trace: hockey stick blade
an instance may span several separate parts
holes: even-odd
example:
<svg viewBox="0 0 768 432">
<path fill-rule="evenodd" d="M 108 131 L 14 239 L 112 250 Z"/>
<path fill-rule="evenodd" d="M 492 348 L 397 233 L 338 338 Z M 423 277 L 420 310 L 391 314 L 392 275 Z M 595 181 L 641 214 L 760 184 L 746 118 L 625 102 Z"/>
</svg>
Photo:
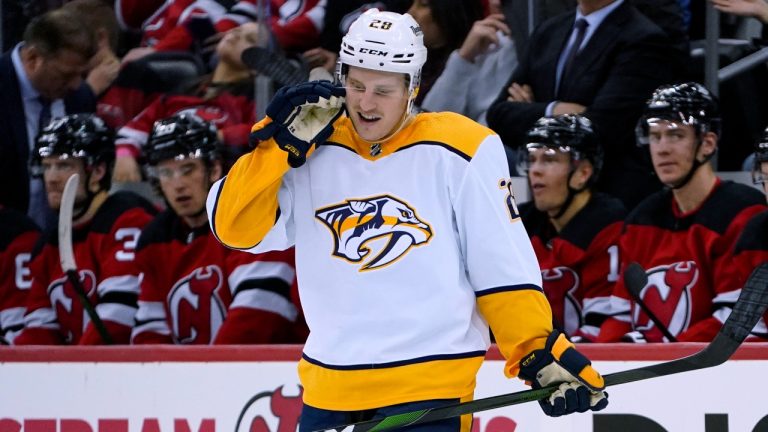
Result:
<svg viewBox="0 0 768 432">
<path fill-rule="evenodd" d="M 768 263 L 762 263 L 752 274 L 744 286 L 731 314 L 713 340 L 706 348 L 688 357 L 648 366 L 610 374 L 604 376 L 606 387 L 716 366 L 728 360 L 738 348 L 764 313 L 768 307 Z M 521 391 L 447 406 L 398 414 L 375 420 L 366 421 L 316 432 L 375 432 L 395 429 L 459 416 L 501 407 L 514 405 L 546 398 L 556 390 L 557 384 L 546 388 Z"/>
<path fill-rule="evenodd" d="M 644 301 L 641 295 L 643 290 L 648 283 L 648 278 L 645 269 L 636 262 L 631 262 L 625 269 L 623 273 L 624 283 L 627 290 L 634 300 L 646 314 L 669 342 L 677 342 L 677 339 L 659 319 L 656 315 Z"/>
<path fill-rule="evenodd" d="M 67 273 L 71 271 L 76 271 L 77 268 L 74 256 L 72 237 L 72 221 L 74 204 L 79 183 L 79 174 L 73 174 L 66 182 L 62 195 L 59 214 L 58 227 L 58 233 L 60 262 L 63 272 Z"/>
<path fill-rule="evenodd" d="M 59 212 L 58 228 L 59 252 L 60 262 L 62 270 L 72 285 L 89 317 L 105 344 L 112 344 L 113 340 L 102 321 L 93 307 L 81 282 L 74 255 L 72 232 L 73 217 L 75 200 L 79 183 L 79 174 L 73 174 L 67 181 L 62 195 Z"/>
</svg>

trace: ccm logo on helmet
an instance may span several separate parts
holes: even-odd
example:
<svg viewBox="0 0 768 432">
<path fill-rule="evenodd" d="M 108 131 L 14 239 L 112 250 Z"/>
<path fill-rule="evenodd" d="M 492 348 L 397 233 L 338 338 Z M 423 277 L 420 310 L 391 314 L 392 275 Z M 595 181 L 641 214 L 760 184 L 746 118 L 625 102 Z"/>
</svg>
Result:
<svg viewBox="0 0 768 432">
<path fill-rule="evenodd" d="M 380 51 L 375 49 L 361 48 L 360 47 L 359 52 L 363 54 L 366 53 L 373 55 L 383 56 L 387 56 L 389 52 L 384 51 Z"/>
</svg>

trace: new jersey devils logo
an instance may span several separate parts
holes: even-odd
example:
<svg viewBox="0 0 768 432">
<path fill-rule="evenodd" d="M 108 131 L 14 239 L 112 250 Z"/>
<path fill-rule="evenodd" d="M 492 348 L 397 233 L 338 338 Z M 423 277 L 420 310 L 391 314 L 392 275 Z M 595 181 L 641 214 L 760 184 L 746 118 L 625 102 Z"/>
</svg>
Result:
<svg viewBox="0 0 768 432">
<path fill-rule="evenodd" d="M 63 276 L 55 280 L 48 286 L 48 295 L 50 299 L 52 307 L 56 314 L 57 319 L 67 342 L 73 342 L 81 336 L 87 326 L 89 319 L 77 292 L 67 277 Z M 81 269 L 78 273 L 79 279 L 88 299 L 95 305 L 96 288 L 97 284 L 95 275 L 90 269 Z"/>
<path fill-rule="evenodd" d="M 575 295 L 580 283 L 579 275 L 573 270 L 567 267 L 560 266 L 550 269 L 542 269 L 542 276 L 544 287 L 544 291 L 552 309 L 553 317 L 567 334 L 573 334 L 581 325 L 581 307 Z"/>
<path fill-rule="evenodd" d="M 388 195 L 383 195 L 367 199 L 351 200 L 318 210 L 316 215 L 329 229 L 334 237 L 334 251 L 332 255 L 357 263 L 369 258 L 361 267 L 361 271 L 376 269 L 391 263 L 400 258 L 413 247 L 426 244 L 432 236 L 431 226 L 419 219 L 414 210 L 404 202 Z M 371 252 L 378 249 L 376 253 Z"/>
<path fill-rule="evenodd" d="M 641 292 L 641 298 L 673 335 L 677 335 L 686 329 L 690 323 L 692 308 L 692 302 L 691 291 L 697 282 L 699 275 L 699 269 L 694 261 L 684 261 L 665 266 L 659 266 L 648 270 L 648 283 Z M 643 311 L 637 305 L 632 313 L 636 329 L 644 332 L 647 340 L 655 342 L 663 340 L 663 335 Z"/>
<path fill-rule="evenodd" d="M 235 427 L 235 432 L 297 432 L 300 413 L 303 405 L 302 400 L 303 388 L 299 387 L 299 394 L 292 396 L 286 395 L 282 385 L 273 391 L 264 391 L 251 398 L 245 405 L 242 410 Z"/>
<path fill-rule="evenodd" d="M 181 344 L 207 344 L 211 343 L 225 317 L 226 307 L 220 297 L 219 291 L 224 285 L 224 280 L 221 269 L 215 264 L 195 269 L 195 270 L 175 284 L 168 294 L 168 302 L 174 340 Z"/>
</svg>

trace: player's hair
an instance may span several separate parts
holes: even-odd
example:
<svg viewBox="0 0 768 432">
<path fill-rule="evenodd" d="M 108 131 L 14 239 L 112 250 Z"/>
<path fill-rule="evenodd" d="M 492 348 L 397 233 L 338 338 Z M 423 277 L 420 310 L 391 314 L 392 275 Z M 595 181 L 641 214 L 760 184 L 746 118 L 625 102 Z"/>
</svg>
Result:
<svg viewBox="0 0 768 432">
<path fill-rule="evenodd" d="M 102 0 L 73 0 L 62 5 L 62 8 L 71 10 L 81 17 L 88 27 L 96 31 L 102 29 L 106 32 L 109 44 L 113 51 L 117 51 L 120 35 L 120 27 L 113 7 Z"/>
<path fill-rule="evenodd" d="M 479 20 L 483 18 L 483 9 L 482 2 L 477 1 L 455 0 L 432 0 L 430 4 L 432 18 L 442 32 L 446 41 L 446 48 L 452 51 L 460 47 L 469 33 L 475 21 Z"/>
<path fill-rule="evenodd" d="M 59 8 L 34 18 L 26 27 L 23 38 L 26 46 L 34 46 L 44 56 L 53 56 L 64 50 L 68 50 L 76 53 L 87 60 L 94 56 L 98 49 L 94 30 L 82 19 L 80 15 L 69 9 Z"/>
</svg>

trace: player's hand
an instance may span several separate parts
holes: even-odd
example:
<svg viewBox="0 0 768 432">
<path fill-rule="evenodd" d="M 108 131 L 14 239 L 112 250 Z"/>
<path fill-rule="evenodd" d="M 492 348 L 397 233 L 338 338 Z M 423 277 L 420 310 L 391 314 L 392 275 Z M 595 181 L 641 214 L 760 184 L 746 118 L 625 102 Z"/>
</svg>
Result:
<svg viewBox="0 0 768 432">
<path fill-rule="evenodd" d="M 760 20 L 764 23 L 768 23 L 768 3 L 764 0 L 710 0 L 714 7 L 721 12 L 742 16 L 754 17 Z"/>
<path fill-rule="evenodd" d="M 475 21 L 471 29 L 459 50 L 459 55 L 469 62 L 474 63 L 478 56 L 485 53 L 491 45 L 499 43 L 498 32 L 501 32 L 506 35 L 510 35 L 510 30 L 505 21 L 503 14 L 492 14 L 481 20 Z"/>
<path fill-rule="evenodd" d="M 328 81 L 311 81 L 289 87 L 283 87 L 276 93 L 266 110 L 267 119 L 256 124 L 251 133 L 251 141 L 257 140 L 262 141 L 272 137 L 279 147 L 288 153 L 288 163 L 295 168 L 304 164 L 308 152 L 313 145 L 320 145 L 328 139 L 333 131 L 333 124 L 343 111 L 343 98 L 346 93 L 343 87 L 336 86 Z"/>
<path fill-rule="evenodd" d="M 533 103 L 534 97 L 532 89 L 529 85 L 525 84 L 521 85 L 513 82 L 508 89 L 508 101 L 517 102 Z"/>
<path fill-rule="evenodd" d="M 553 107 L 552 114 L 554 116 L 568 114 L 580 114 L 586 111 L 586 106 L 580 104 L 569 102 L 562 102 L 558 101 Z"/>
<path fill-rule="evenodd" d="M 113 181 L 118 182 L 137 182 L 141 181 L 141 176 L 139 166 L 135 158 L 127 155 L 116 156 L 113 177 Z"/>
<path fill-rule="evenodd" d="M 302 55 L 310 68 L 321 67 L 331 73 L 334 72 L 336 63 L 338 56 L 337 54 L 320 47 L 318 47 L 305 51 Z"/>
<path fill-rule="evenodd" d="M 608 404 L 608 394 L 603 391 L 605 384 L 601 375 L 591 366 L 591 362 L 582 354 L 578 352 L 573 344 L 559 331 L 555 330 L 548 338 L 544 348 L 533 351 L 521 359 L 519 377 L 531 384 L 534 389 L 560 383 L 559 387 L 549 398 L 538 401 L 545 414 L 555 417 L 575 412 L 598 411 L 604 409 Z"/>
<path fill-rule="evenodd" d="M 86 81 L 95 95 L 100 95 L 108 88 L 117 77 L 121 65 L 119 60 L 115 57 L 110 57 L 100 62 L 93 67 L 88 74 Z"/>
</svg>

